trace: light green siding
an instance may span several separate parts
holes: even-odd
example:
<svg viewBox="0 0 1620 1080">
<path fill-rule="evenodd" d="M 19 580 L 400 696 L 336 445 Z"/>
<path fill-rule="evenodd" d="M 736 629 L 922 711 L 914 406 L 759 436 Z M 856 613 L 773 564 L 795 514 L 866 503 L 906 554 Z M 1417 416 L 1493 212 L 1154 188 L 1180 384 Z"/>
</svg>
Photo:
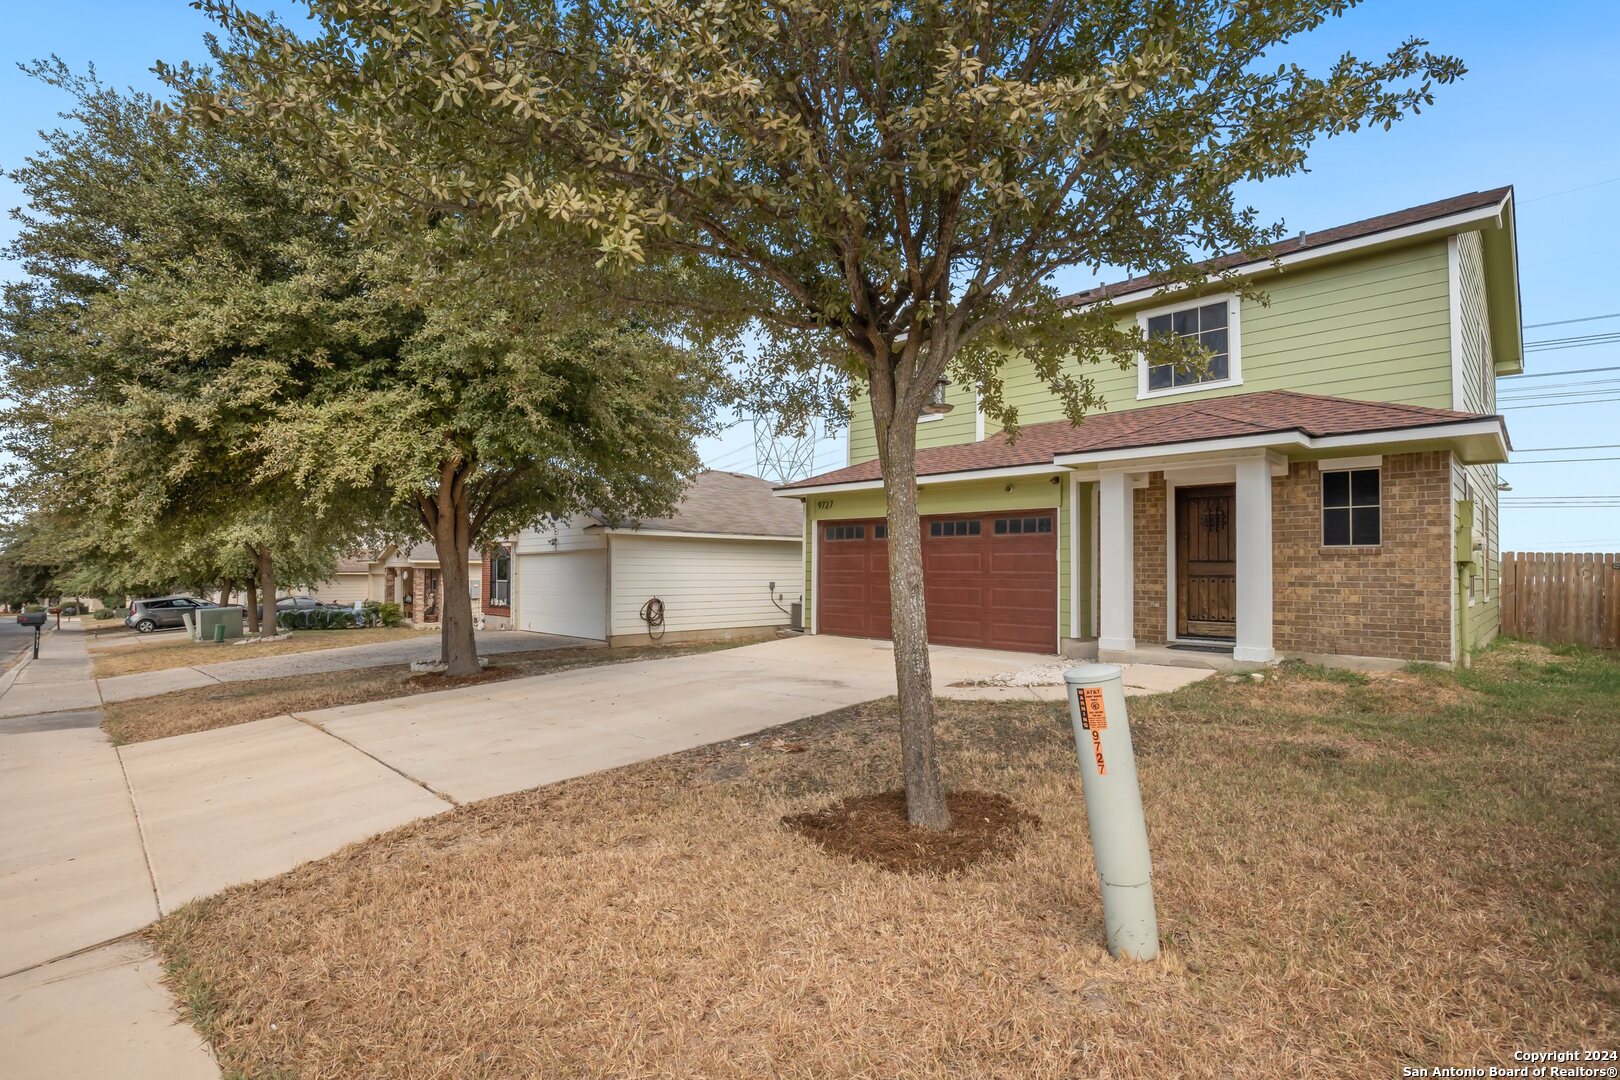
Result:
<svg viewBox="0 0 1620 1080">
<path fill-rule="evenodd" d="M 1261 283 L 1270 303 L 1241 302 L 1239 340 L 1242 384 L 1138 401 L 1137 368 L 1074 361 L 1074 370 L 1093 379 L 1111 411 L 1282 388 L 1366 400 L 1449 407 L 1452 403 L 1447 244 L 1441 240 L 1323 265 L 1301 267 L 1268 276 Z M 1006 397 L 1024 424 L 1062 419 L 1062 407 L 1028 365 L 1014 360 L 1004 371 Z M 953 386 L 951 400 L 959 406 L 945 421 L 932 422 L 919 429 L 919 446 L 971 441 L 975 436 L 973 396 Z M 850 431 L 851 463 L 876 457 L 871 422 L 857 400 Z"/>
<path fill-rule="evenodd" d="M 1494 413 L 1497 407 L 1495 365 L 1490 334 L 1486 277 L 1482 241 L 1479 232 L 1457 235 L 1452 261 L 1457 279 L 1453 286 L 1457 298 L 1455 394 L 1451 407 L 1466 412 Z M 1496 465 L 1465 465 L 1453 464 L 1453 498 L 1474 501 L 1480 570 L 1472 583 L 1473 602 L 1463 601 L 1462 617 L 1467 620 L 1469 642 L 1481 647 L 1495 637 L 1500 627 L 1500 568 L 1498 474 Z"/>
<path fill-rule="evenodd" d="M 929 447 L 975 441 L 976 433 L 976 398 L 973 391 L 952 384 L 947 391 L 946 400 L 953 406 L 953 410 L 934 419 L 924 417 L 919 422 L 917 430 L 918 447 Z M 878 456 L 873 424 L 867 399 L 857 394 L 851 405 L 852 414 L 849 435 L 849 463 L 874 459 Z"/>
<path fill-rule="evenodd" d="M 1003 480 L 924 485 L 919 494 L 919 512 L 924 516 L 959 513 L 989 513 L 1001 510 L 1057 510 L 1059 624 L 1066 638 L 1069 631 L 1072 527 L 1069 518 L 1068 483 L 1051 483 L 1051 477 L 1042 475 Z M 886 516 L 885 498 L 881 489 L 812 496 L 805 500 L 810 523 L 805 550 L 805 599 L 807 612 L 815 612 L 814 552 L 819 539 L 819 523 L 830 521 L 879 518 Z M 1089 512 L 1089 493 L 1082 500 L 1081 509 Z M 1083 607 L 1083 618 L 1089 619 L 1089 603 Z"/>
</svg>

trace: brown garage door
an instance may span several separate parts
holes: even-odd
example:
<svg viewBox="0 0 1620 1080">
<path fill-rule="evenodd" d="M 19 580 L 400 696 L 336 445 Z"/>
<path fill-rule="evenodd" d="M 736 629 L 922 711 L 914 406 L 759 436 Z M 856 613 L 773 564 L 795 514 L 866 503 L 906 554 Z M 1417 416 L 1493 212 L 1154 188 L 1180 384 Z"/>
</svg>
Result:
<svg viewBox="0 0 1620 1080">
<path fill-rule="evenodd" d="M 1056 510 L 1049 509 L 982 515 L 954 515 L 923 518 L 923 555 L 930 642 L 1035 652 L 1055 652 L 1057 611 Z M 881 520 L 820 522 L 818 535 L 819 633 L 888 639 L 890 627 L 885 526 Z"/>
</svg>

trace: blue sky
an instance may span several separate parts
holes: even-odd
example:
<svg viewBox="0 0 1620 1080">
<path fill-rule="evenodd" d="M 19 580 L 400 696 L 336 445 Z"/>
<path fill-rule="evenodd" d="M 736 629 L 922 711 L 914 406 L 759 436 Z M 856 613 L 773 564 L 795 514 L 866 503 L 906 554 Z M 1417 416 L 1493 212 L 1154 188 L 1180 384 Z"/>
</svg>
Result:
<svg viewBox="0 0 1620 1080">
<path fill-rule="evenodd" d="M 1297 229 L 1319 229 L 1457 193 L 1511 183 L 1517 187 L 1522 298 L 1527 340 L 1620 330 L 1620 318 L 1545 327 L 1533 324 L 1620 314 L 1620 141 L 1612 136 L 1620 102 L 1620 32 L 1609 5 L 1587 0 L 1529 5 L 1498 0 L 1374 0 L 1326 29 L 1297 55 L 1320 65 L 1345 51 L 1372 56 L 1413 35 L 1464 58 L 1471 72 L 1461 84 L 1442 89 L 1434 108 L 1388 132 L 1373 131 L 1319 145 L 1307 173 L 1244 192 L 1263 215 Z M 108 83 L 152 88 L 152 62 L 202 57 L 207 21 L 182 0 L 0 0 L 0 167 L 11 167 L 38 145 L 37 130 L 53 126 L 62 99 L 15 70 L 14 63 L 56 53 L 78 69 L 93 62 Z M 1507 550 L 1620 550 L 1620 506 L 1515 507 L 1512 498 L 1620 496 L 1620 460 L 1535 464 L 1536 459 L 1620 457 L 1620 448 L 1523 453 L 1502 472 L 1513 488 L 1504 506 L 1502 546 Z M 1515 447 L 1522 448 L 1620 445 L 1620 402 L 1578 401 L 1574 405 L 1506 410 Z M 1585 376 L 1536 378 L 1517 385 L 1546 391 L 1557 384 L 1620 378 L 1620 343 L 1529 353 L 1529 373 L 1608 368 Z M 752 431 L 745 422 L 703 445 L 705 460 L 719 467 L 753 470 Z M 818 469 L 843 463 L 842 439 L 832 438 L 817 445 Z M 8 209 L 19 201 L 15 187 L 0 181 L 0 204 Z M 14 275 L 16 267 L 0 262 L 0 279 Z M 0 241 L 13 234 L 9 220 L 0 223 Z M 1088 284 L 1078 276 L 1064 286 Z"/>
</svg>

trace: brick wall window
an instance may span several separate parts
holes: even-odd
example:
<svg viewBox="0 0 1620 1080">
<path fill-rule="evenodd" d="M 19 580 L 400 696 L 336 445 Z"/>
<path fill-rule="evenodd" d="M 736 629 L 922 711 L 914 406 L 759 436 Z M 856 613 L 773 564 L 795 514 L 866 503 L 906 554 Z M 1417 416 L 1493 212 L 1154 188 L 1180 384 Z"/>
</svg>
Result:
<svg viewBox="0 0 1620 1080">
<path fill-rule="evenodd" d="M 482 590 L 481 607 L 484 613 L 504 617 L 510 615 L 512 563 L 512 553 L 508 547 L 497 545 L 483 551 L 481 568 Z"/>
<path fill-rule="evenodd" d="M 510 606 L 511 564 L 511 554 L 505 547 L 497 547 L 491 553 L 490 563 L 491 567 L 487 591 L 492 606 L 506 607 Z"/>
<path fill-rule="evenodd" d="M 1381 544 L 1380 468 L 1360 468 L 1321 472 L 1322 494 L 1322 544 L 1326 547 L 1375 547 Z"/>
</svg>

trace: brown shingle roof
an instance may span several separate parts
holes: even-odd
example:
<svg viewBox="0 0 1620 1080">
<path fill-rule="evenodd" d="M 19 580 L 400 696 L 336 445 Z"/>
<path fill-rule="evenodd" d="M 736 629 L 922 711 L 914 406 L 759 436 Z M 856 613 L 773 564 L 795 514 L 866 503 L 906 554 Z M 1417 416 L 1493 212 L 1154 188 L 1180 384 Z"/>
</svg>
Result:
<svg viewBox="0 0 1620 1080">
<path fill-rule="evenodd" d="M 1132 449 L 1252 435 L 1296 432 L 1315 437 L 1386 431 L 1489 419 L 1482 415 L 1412 405 L 1361 401 L 1281 390 L 1265 391 L 1198 401 L 1185 401 L 1088 416 L 1077 427 L 1064 420 L 1025 426 L 1014 444 L 1003 433 L 975 442 L 918 450 L 917 474 L 923 476 L 1051 463 L 1058 455 Z M 878 463 L 875 459 L 787 485 L 784 489 L 880 479 Z"/>
<path fill-rule="evenodd" d="M 644 520 L 623 527 L 643 530 L 783 537 L 797 539 L 802 535 L 802 510 L 797 504 L 774 496 L 772 484 L 758 477 L 740 473 L 711 470 L 701 473 L 690 483 L 672 517 Z M 603 525 L 612 524 L 598 515 L 594 515 Z"/>
<path fill-rule="evenodd" d="M 1510 195 L 1513 189 L 1509 186 L 1467 193 L 1315 232 L 1311 232 L 1280 242 L 1258 256 L 1238 253 L 1221 256 L 1199 263 L 1196 267 L 1212 272 L 1322 247 L 1398 229 L 1497 204 Z M 1080 305 L 1106 298 L 1113 298 L 1153 287 L 1164 282 L 1161 275 L 1145 275 L 1112 284 L 1103 285 L 1062 297 L 1060 304 Z"/>
</svg>

